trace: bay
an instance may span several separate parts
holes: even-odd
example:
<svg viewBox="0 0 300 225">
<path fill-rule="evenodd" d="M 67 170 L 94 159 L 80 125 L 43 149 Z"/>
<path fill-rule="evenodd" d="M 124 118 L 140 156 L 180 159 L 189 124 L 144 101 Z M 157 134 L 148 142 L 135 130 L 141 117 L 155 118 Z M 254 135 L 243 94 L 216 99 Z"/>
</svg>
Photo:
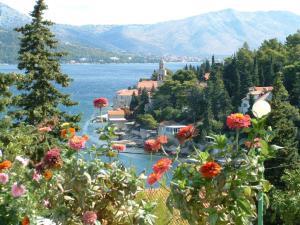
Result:
<svg viewBox="0 0 300 225">
<path fill-rule="evenodd" d="M 153 71 L 158 69 L 158 64 L 152 63 L 138 64 L 62 64 L 62 71 L 70 76 L 73 80 L 72 84 L 63 91 L 71 95 L 71 99 L 79 102 L 79 105 L 66 110 L 71 113 L 82 113 L 82 119 L 80 125 L 82 129 L 80 133 L 89 135 L 91 144 L 99 144 L 98 136 L 96 135 L 95 130 L 102 125 L 91 123 L 93 118 L 98 115 L 98 111 L 93 106 L 93 99 L 100 97 L 106 97 L 111 104 L 116 91 L 127 88 L 136 84 L 140 78 L 150 78 Z M 162 157 L 160 156 L 152 156 L 145 154 L 134 154 L 122 153 L 120 155 L 120 159 L 125 166 L 130 166 L 135 167 L 137 172 L 146 171 L 147 175 L 151 172 L 151 168 L 155 161 Z M 6 73 L 13 72 L 20 73 L 16 65 L 0 65 L 0 72 Z M 184 67 L 187 63 L 166 63 L 166 67 L 174 72 L 175 71 Z M 109 107 L 104 109 L 104 113 L 111 108 Z"/>
</svg>

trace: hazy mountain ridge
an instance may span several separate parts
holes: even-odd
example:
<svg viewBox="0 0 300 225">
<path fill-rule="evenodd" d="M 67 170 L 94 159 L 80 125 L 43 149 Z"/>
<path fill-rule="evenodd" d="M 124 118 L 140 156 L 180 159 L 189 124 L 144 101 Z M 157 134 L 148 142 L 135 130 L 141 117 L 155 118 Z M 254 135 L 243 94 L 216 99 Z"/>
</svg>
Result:
<svg viewBox="0 0 300 225">
<path fill-rule="evenodd" d="M 63 44 L 70 45 L 68 44 L 100 49 L 111 52 L 132 53 L 148 55 L 178 55 L 199 56 L 215 54 L 220 55 L 230 55 L 246 41 L 251 48 L 256 48 L 264 39 L 277 38 L 282 41 L 289 34 L 296 32 L 300 27 L 300 16 L 292 13 L 283 11 L 255 12 L 241 12 L 230 9 L 213 12 L 191 17 L 181 20 L 168 21 L 154 24 L 138 25 L 91 25 L 77 26 L 56 24 L 53 29 L 59 39 Z M 8 30 L 18 25 L 28 22 L 29 18 L 0 3 L 0 29 Z"/>
</svg>

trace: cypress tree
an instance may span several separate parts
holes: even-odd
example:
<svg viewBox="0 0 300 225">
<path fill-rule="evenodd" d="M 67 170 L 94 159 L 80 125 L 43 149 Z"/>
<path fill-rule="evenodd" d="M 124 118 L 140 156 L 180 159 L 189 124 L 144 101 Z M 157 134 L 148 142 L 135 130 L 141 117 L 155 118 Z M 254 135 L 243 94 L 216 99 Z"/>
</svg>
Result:
<svg viewBox="0 0 300 225">
<path fill-rule="evenodd" d="M 135 93 L 135 91 L 132 96 L 132 98 L 130 104 L 130 110 L 133 111 L 135 110 L 139 103 L 139 100 Z"/>
<path fill-rule="evenodd" d="M 253 85 L 255 86 L 259 86 L 260 82 L 259 80 L 259 76 L 258 65 L 257 58 L 256 55 L 254 59 L 253 72 Z"/>
<path fill-rule="evenodd" d="M 20 47 L 18 60 L 19 60 L 18 68 L 25 71 L 25 75 L 22 78 L 17 87 L 21 94 L 16 97 L 16 106 L 20 109 L 12 113 L 18 121 L 24 121 L 35 126 L 46 118 L 51 118 L 55 117 L 60 119 L 60 121 L 76 122 L 80 120 L 78 115 L 70 115 L 60 109 L 60 107 L 68 107 L 78 104 L 70 100 L 69 95 L 60 92 L 57 88 L 57 86 L 65 87 L 69 86 L 71 79 L 65 74 L 61 73 L 60 63 L 59 61 L 64 54 L 64 53 L 56 51 L 58 43 L 50 29 L 53 23 L 44 19 L 43 14 L 47 7 L 44 0 L 38 0 L 31 15 L 32 19 L 31 23 L 27 24 L 21 28 L 17 28 L 16 31 L 20 32 L 22 35 L 20 42 Z"/>
</svg>

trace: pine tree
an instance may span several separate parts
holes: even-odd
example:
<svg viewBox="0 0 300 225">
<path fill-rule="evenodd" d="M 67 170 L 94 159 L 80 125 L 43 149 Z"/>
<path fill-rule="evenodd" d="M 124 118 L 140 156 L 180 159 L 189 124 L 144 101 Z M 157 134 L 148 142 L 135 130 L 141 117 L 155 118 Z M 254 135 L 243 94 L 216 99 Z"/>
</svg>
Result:
<svg viewBox="0 0 300 225">
<path fill-rule="evenodd" d="M 212 59 L 211 65 L 214 66 L 215 64 L 215 58 L 213 54 Z"/>
<path fill-rule="evenodd" d="M 133 111 L 134 111 L 139 104 L 139 100 L 135 93 L 135 91 L 132 96 L 132 98 L 130 104 L 130 110 Z"/>
<path fill-rule="evenodd" d="M 57 86 L 68 87 L 71 80 L 66 74 L 61 73 L 60 63 L 59 61 L 64 54 L 61 52 L 56 51 L 57 45 L 58 43 L 50 29 L 53 23 L 43 19 L 43 14 L 47 7 L 44 0 L 38 0 L 31 15 L 32 19 L 32 22 L 15 30 L 22 34 L 18 59 L 19 61 L 18 67 L 20 70 L 24 70 L 25 74 L 22 79 L 22 81 L 18 83 L 18 90 L 22 93 L 16 99 L 16 105 L 19 109 L 12 113 L 18 121 L 24 121 L 30 124 L 35 125 L 47 118 L 51 118 L 55 117 L 63 121 L 75 122 L 79 121 L 79 116 L 70 115 L 60 109 L 62 106 L 67 107 L 78 104 L 71 101 L 69 95 L 61 93 L 57 88 Z"/>
<path fill-rule="evenodd" d="M 289 168 L 293 168 L 293 165 L 297 165 L 298 160 L 299 162 L 299 157 L 297 149 L 297 136 L 298 130 L 294 123 L 300 120 L 299 110 L 290 104 L 288 100 L 289 96 L 287 91 L 284 86 L 282 81 L 282 77 L 281 73 L 278 73 L 275 78 L 273 86 L 271 105 L 272 110 L 268 118 L 268 124 L 273 128 L 274 134 L 274 139 L 271 141 L 275 144 L 284 147 L 284 149 L 278 150 L 278 153 L 276 157 L 266 162 L 266 167 L 276 167 L 276 169 L 266 170 L 266 178 L 274 185 L 278 188 L 283 188 L 282 182 L 280 179 L 283 173 L 284 169 Z"/>
</svg>

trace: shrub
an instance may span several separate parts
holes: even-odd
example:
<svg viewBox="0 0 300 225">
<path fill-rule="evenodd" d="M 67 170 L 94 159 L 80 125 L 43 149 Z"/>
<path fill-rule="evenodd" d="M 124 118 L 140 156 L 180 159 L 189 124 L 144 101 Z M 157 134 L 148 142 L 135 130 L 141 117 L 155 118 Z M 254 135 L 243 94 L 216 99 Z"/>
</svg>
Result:
<svg viewBox="0 0 300 225">
<path fill-rule="evenodd" d="M 137 120 L 138 123 L 142 126 L 147 129 L 156 129 L 158 125 L 157 121 L 155 120 L 151 114 L 145 114 L 143 115 L 138 115 Z"/>
</svg>

